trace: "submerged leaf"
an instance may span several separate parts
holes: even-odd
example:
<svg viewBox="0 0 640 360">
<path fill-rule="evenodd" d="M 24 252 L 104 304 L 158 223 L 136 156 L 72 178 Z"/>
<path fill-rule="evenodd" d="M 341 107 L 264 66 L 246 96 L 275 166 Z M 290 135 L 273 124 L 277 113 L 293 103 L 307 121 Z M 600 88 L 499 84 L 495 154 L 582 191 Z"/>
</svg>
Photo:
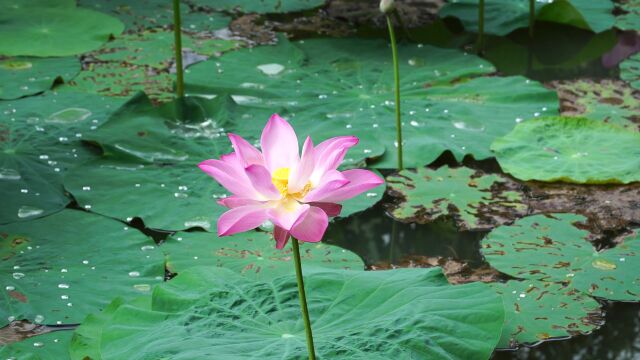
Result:
<svg viewBox="0 0 640 360">
<path fill-rule="evenodd" d="M 387 177 L 387 181 L 391 195 L 400 198 L 400 203 L 392 206 L 392 216 L 402 221 L 414 221 L 420 223 L 431 222 L 443 216 L 451 216 L 462 229 L 489 229 L 495 226 L 524 215 L 528 207 L 523 203 L 522 194 L 517 190 L 518 185 L 508 179 L 492 174 L 485 174 L 466 168 L 449 168 L 445 166 L 435 170 L 427 168 L 419 168 L 415 171 L 403 170 L 398 174 Z"/>
<path fill-rule="evenodd" d="M 640 239 L 637 233 L 628 237 L 615 247 L 597 252 L 587 240 L 588 232 L 579 229 L 573 224 L 585 220 L 582 216 L 570 214 L 554 214 L 547 216 L 541 215 L 531 216 L 517 221 L 512 225 L 499 227 L 491 232 L 482 242 L 482 252 L 489 263 L 500 271 L 518 278 L 551 281 L 565 281 L 570 283 L 572 287 L 590 295 L 612 300 L 633 301 L 640 301 L 640 275 L 635 270 L 640 262 Z"/>
</svg>

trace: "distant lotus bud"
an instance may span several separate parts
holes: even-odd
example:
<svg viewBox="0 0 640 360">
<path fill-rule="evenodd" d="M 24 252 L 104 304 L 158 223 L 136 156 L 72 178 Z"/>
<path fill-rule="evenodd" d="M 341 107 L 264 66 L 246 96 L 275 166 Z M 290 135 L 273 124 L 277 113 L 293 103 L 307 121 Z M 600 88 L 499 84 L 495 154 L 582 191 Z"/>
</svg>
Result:
<svg viewBox="0 0 640 360">
<path fill-rule="evenodd" d="M 395 3 L 394 0 L 381 0 L 380 3 L 379 7 L 381 12 L 385 14 L 386 14 L 393 10 L 394 8 Z"/>
</svg>

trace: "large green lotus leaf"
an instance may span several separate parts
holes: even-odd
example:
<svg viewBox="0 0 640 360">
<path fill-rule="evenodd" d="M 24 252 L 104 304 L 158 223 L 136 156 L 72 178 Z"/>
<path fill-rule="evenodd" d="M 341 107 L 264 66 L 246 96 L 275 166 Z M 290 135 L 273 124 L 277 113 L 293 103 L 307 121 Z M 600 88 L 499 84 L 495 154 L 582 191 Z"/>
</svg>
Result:
<svg viewBox="0 0 640 360">
<path fill-rule="evenodd" d="M 27 360 L 64 360 L 69 359 L 69 345 L 73 335 L 73 331 L 60 331 L 46 334 L 24 340 L 19 342 L 13 343 L 0 347 L 0 358 L 4 359 Z"/>
<path fill-rule="evenodd" d="M 264 0 L 196 0 L 195 3 L 199 5 L 213 8 L 217 10 L 232 10 L 239 11 L 243 13 L 284 13 L 312 9 L 320 6 L 324 4 L 326 0 L 282 0 L 278 1 Z"/>
<path fill-rule="evenodd" d="M 73 78 L 80 70 L 80 63 L 77 58 L 73 57 L 51 58 L 18 58 L 0 60 L 0 99 L 6 100 L 18 98 L 39 93 L 51 88 L 55 81 L 64 81 Z"/>
<path fill-rule="evenodd" d="M 547 3 L 546 2 L 535 1 L 536 20 L 561 23 L 599 32 L 612 28 L 614 21 L 613 12 L 613 3 L 609 1 L 571 0 L 560 0 Z M 506 35 L 517 29 L 529 26 L 529 0 L 492 0 L 485 2 L 484 31 L 489 34 Z M 478 0 L 453 0 L 441 8 L 439 13 L 440 17 L 451 16 L 460 19 L 467 31 L 478 32 Z"/>
<path fill-rule="evenodd" d="M 490 284 L 502 298 L 505 310 L 505 322 L 498 348 L 515 348 L 520 344 L 535 344 L 541 341 L 588 333 L 599 327 L 602 323 L 602 315 L 599 303 L 589 296 L 573 288 L 559 283 L 545 282 L 533 280 L 521 281 L 512 280 L 505 283 L 496 283 Z"/>
<path fill-rule="evenodd" d="M 128 98 L 141 91 L 143 91 L 156 102 L 169 102 L 174 98 L 173 87 L 174 76 L 165 71 L 156 71 L 150 70 L 143 66 L 128 65 L 115 62 L 109 62 L 105 63 L 91 63 L 88 68 L 82 71 L 73 80 L 58 89 L 61 91 L 66 91 L 98 94 L 113 97 L 123 97 Z"/>
<path fill-rule="evenodd" d="M 145 31 L 140 33 L 126 34 L 103 46 L 95 56 L 98 60 L 125 62 L 129 64 L 147 66 L 160 69 L 168 69 L 173 61 L 175 55 L 174 50 L 174 33 L 167 31 Z M 238 42 L 231 40 L 207 39 L 199 39 L 192 37 L 187 34 L 183 34 L 182 41 L 183 50 L 190 49 L 196 53 L 206 55 L 212 53 L 212 49 L 216 49 L 220 53 L 235 48 Z"/>
<path fill-rule="evenodd" d="M 637 31 L 640 27 L 640 1 L 636 0 L 623 0 L 618 3 L 619 7 L 624 11 L 617 15 L 615 19 L 615 25 L 618 29 L 625 30 Z"/>
<path fill-rule="evenodd" d="M 620 78 L 625 81 L 629 83 L 633 88 L 640 90 L 640 54 L 635 54 L 621 63 L 620 66 Z"/>
<path fill-rule="evenodd" d="M 106 159 L 98 159 L 90 162 L 67 173 L 64 179 L 64 186 L 73 196 L 80 206 L 106 216 L 129 221 L 137 216 L 142 219 L 147 227 L 168 230 L 180 230 L 196 227 L 215 230 L 215 221 L 226 209 L 214 203 L 216 199 L 226 196 L 226 190 L 200 170 L 196 165 L 189 162 L 183 164 L 163 166 L 152 164 L 142 164 L 131 161 L 114 161 Z"/>
<path fill-rule="evenodd" d="M 0 196 L 3 205 L 0 209 L 0 224 L 43 216 L 61 209 L 70 201 L 64 194 L 60 175 L 67 170 L 91 158 L 92 154 L 82 147 L 79 140 L 103 121 L 113 111 L 119 107 L 120 101 L 92 95 L 49 93 L 45 95 L 0 103 L 0 111 L 4 114 L 0 120 Z"/>
<path fill-rule="evenodd" d="M 4 303 L 0 310 L 0 319 L 5 320 L 13 318 L 48 323 L 72 323 L 81 321 L 87 314 L 98 310 L 108 303 L 116 294 L 130 298 L 148 292 L 153 284 L 162 282 L 164 274 L 163 257 L 150 238 L 120 222 L 97 215 L 75 210 L 65 210 L 50 216 L 28 222 L 0 226 L 0 239 L 3 255 L 0 263 Z"/>
<path fill-rule="evenodd" d="M 123 24 L 117 19 L 102 13 L 90 10 L 78 8 L 30 8 L 4 9 L 0 12 L 0 37 L 4 40 L 0 44 L 0 54 L 12 56 L 66 56 L 78 54 L 94 50 L 108 40 L 110 36 L 119 34 L 124 28 Z"/>
<path fill-rule="evenodd" d="M 277 46 L 234 51 L 218 59 L 197 64 L 189 69 L 186 77 L 192 91 L 197 93 L 232 94 L 237 103 L 266 107 L 285 107 L 293 125 L 321 138 L 349 134 L 359 136 L 361 143 L 350 156 L 354 161 L 383 156 L 371 166 L 382 168 L 396 167 L 393 79 L 389 49 L 385 41 L 344 39 L 315 39 L 297 43 L 298 49 L 282 38 Z M 493 67 L 483 59 L 456 51 L 426 46 L 407 45 L 400 48 L 400 60 L 405 166 L 414 167 L 430 163 L 448 149 L 460 160 L 468 153 L 479 159 L 490 157 L 489 145 L 495 137 L 504 135 L 519 121 L 544 112 L 556 114 L 557 95 L 537 83 L 521 77 L 477 77 L 494 71 Z M 255 123 L 244 122 L 231 129 L 249 137 L 256 137 Z M 300 50 L 309 57 L 305 65 L 299 64 Z"/>
<path fill-rule="evenodd" d="M 258 280 L 264 280 L 295 273 L 291 247 L 287 245 L 286 249 L 276 249 L 272 234 L 263 232 L 250 231 L 231 236 L 219 238 L 215 234 L 200 232 L 179 232 L 169 237 L 161 247 L 166 256 L 166 267 L 172 272 L 180 273 L 191 267 L 202 265 L 224 267 L 246 276 Z M 307 275 L 310 269 L 341 269 L 364 270 L 365 264 L 359 256 L 352 252 L 335 246 L 322 243 L 303 243 L 301 249 L 303 269 Z"/>
<path fill-rule="evenodd" d="M 79 0 L 78 2 L 81 6 L 108 13 L 119 18 L 126 26 L 126 30 L 136 31 L 140 31 L 151 28 L 164 27 L 166 28 L 173 25 L 173 11 L 172 2 L 164 0 L 138 0 L 134 1 L 126 0 Z M 192 31 L 210 31 L 226 27 L 231 19 L 228 16 L 218 13 L 191 11 L 189 7 L 186 3 L 180 3 L 182 26 L 183 30 Z"/>
<path fill-rule="evenodd" d="M 636 119 L 640 110 L 640 94 L 621 81 L 603 80 L 597 81 L 583 80 L 552 81 L 552 86 L 558 90 L 561 103 L 561 114 L 567 116 L 582 116 L 612 124 L 636 131 L 640 130 L 640 126 Z"/>
<path fill-rule="evenodd" d="M 489 229 L 520 216 L 525 216 L 527 207 L 523 203 L 522 194 L 506 179 L 500 176 L 492 174 L 484 174 L 468 168 L 451 168 L 444 166 L 436 170 L 422 167 L 415 170 L 404 170 L 395 175 L 387 177 L 390 194 L 400 199 L 399 203 L 392 206 L 391 215 L 399 220 L 423 223 L 431 222 L 443 216 L 449 216 L 454 218 L 459 227 L 466 229 Z"/>
<path fill-rule="evenodd" d="M 533 215 L 517 221 L 512 225 L 499 227 L 491 232 L 482 242 L 482 252 L 489 263 L 500 271 L 519 278 L 549 281 L 570 281 L 575 288 L 591 295 L 612 300 L 640 301 L 640 275 L 634 270 L 640 261 L 640 242 L 637 235 L 629 237 L 616 247 L 597 252 L 587 240 L 588 232 L 577 228 L 574 224 L 586 220 L 583 216 L 571 214 Z"/>
<path fill-rule="evenodd" d="M 518 124 L 512 132 L 501 138 L 496 139 L 491 146 L 502 169 L 517 178 L 523 180 L 562 181 L 580 183 L 628 183 L 640 180 L 640 133 L 628 131 L 620 127 L 585 118 L 561 117 L 545 117 Z"/>
<path fill-rule="evenodd" d="M 500 299 L 490 287 L 480 283 L 452 286 L 448 284 L 440 269 L 401 269 L 392 271 L 367 272 L 361 271 L 339 271 L 316 273 L 304 279 L 318 358 L 373 359 L 405 358 L 452 359 L 481 359 L 489 357 L 498 340 L 504 316 Z M 290 275 L 264 281 L 250 280 L 228 269 L 199 267 L 187 270 L 171 281 L 155 289 L 150 305 L 122 305 L 103 319 L 86 325 L 94 327 L 91 332 L 101 331 L 100 341 L 82 342 L 84 353 L 75 352 L 76 342 L 71 347 L 75 359 L 82 359 L 85 354 L 98 354 L 102 360 L 125 358 L 129 359 L 158 358 L 187 359 L 215 357 L 230 359 L 257 357 L 261 359 L 300 359 L 307 355 L 294 275 Z"/>
</svg>

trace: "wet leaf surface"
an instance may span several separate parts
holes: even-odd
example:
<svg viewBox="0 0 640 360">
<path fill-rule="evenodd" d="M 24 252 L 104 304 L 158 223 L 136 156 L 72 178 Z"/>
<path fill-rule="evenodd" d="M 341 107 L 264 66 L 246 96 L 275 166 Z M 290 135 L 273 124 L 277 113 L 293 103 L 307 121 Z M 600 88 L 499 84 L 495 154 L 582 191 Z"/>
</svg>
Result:
<svg viewBox="0 0 640 360">
<path fill-rule="evenodd" d="M 3 200 L 0 209 L 0 224 L 33 219 L 61 210 L 69 201 L 63 190 L 61 176 L 66 171 L 96 156 L 81 146 L 80 140 L 105 120 L 109 114 L 117 109 L 121 102 L 116 100 L 88 94 L 67 94 L 47 93 L 46 95 L 3 102 L 0 106 L 1 115 L 0 122 L 0 196 Z"/>
<path fill-rule="evenodd" d="M 360 137 L 360 143 L 349 159 L 356 163 L 368 158 L 374 168 L 392 168 L 396 167 L 394 139 L 392 75 L 386 42 L 360 39 L 313 39 L 293 44 L 281 38 L 278 45 L 235 51 L 224 55 L 214 61 L 207 61 L 191 67 L 186 76 L 191 92 L 203 94 L 230 94 L 240 106 L 282 107 L 287 110 L 286 116 L 295 127 L 306 128 L 317 137 L 324 138 L 349 133 Z M 427 165 L 449 149 L 459 161 L 468 153 L 478 159 L 490 158 L 489 143 L 508 132 L 517 123 L 535 115 L 555 113 L 556 95 L 535 82 L 519 77 L 489 77 L 494 70 L 486 61 L 472 55 L 452 50 L 420 45 L 402 45 L 401 50 L 401 90 L 403 94 L 404 142 L 405 166 L 411 167 Z M 254 137 L 257 124 L 247 121 L 230 128 L 242 135 Z M 216 73 L 216 82 L 209 81 L 208 77 Z"/>
<path fill-rule="evenodd" d="M 162 244 L 161 249 L 165 254 L 168 268 L 171 272 L 179 274 L 192 267 L 207 265 L 228 268 L 251 279 L 264 280 L 291 274 L 294 270 L 291 245 L 282 250 L 276 249 L 272 234 L 254 231 L 250 231 L 232 236 L 219 238 L 215 234 L 199 232 L 179 232 L 171 236 Z M 364 270 L 364 264 L 361 258 L 350 251 L 334 246 L 321 243 L 303 243 L 301 247 L 301 254 L 304 265 L 303 271 L 309 275 L 315 272 L 328 269 L 339 269 Z"/>
<path fill-rule="evenodd" d="M 47 325 L 29 322 L 28 320 L 14 320 L 0 329 L 0 345 L 4 346 L 36 336 L 58 331 L 66 331 L 75 329 L 78 324 L 66 325 Z"/>
<path fill-rule="evenodd" d="M 153 285 L 163 281 L 163 256 L 150 238 L 120 222 L 78 210 L 64 210 L 58 213 L 37 220 L 0 226 L 0 243 L 11 255 L 0 260 L 3 305 L 0 309 L 0 320 L 7 321 L 26 319 L 38 323 L 57 324 L 79 323 L 88 313 L 99 310 L 117 295 L 130 298 L 149 292 Z M 11 246 L 17 238 L 22 239 L 18 247 Z"/>
<path fill-rule="evenodd" d="M 0 99 L 9 100 L 40 93 L 51 88 L 57 82 L 67 81 L 73 78 L 80 70 L 80 64 L 77 58 L 73 57 L 51 58 L 43 58 L 17 57 L 0 60 Z"/>
<path fill-rule="evenodd" d="M 512 132 L 501 138 L 496 139 L 491 146 L 501 167 L 508 173 L 521 180 L 561 181 L 575 183 L 620 183 L 625 184 L 640 180 L 640 133 L 626 130 L 620 127 L 585 118 L 557 117 L 545 117 L 524 122 L 518 125 Z M 625 161 L 612 161 L 612 159 L 625 159 Z M 536 134 L 534 139 L 531 134 Z"/>
<path fill-rule="evenodd" d="M 400 201 L 396 204 L 390 206 L 390 212 L 393 217 L 402 221 L 425 223 L 433 221 L 442 216 L 453 217 L 460 228 L 467 230 L 472 229 L 490 229 L 496 226 L 513 220 L 526 214 L 527 207 L 523 202 L 522 195 L 519 189 L 519 185 L 507 178 L 491 174 L 487 174 L 464 167 L 458 168 L 451 168 L 444 166 L 436 170 L 432 170 L 428 168 L 419 168 L 415 171 L 403 170 L 399 174 L 386 177 L 390 194 Z"/>
<path fill-rule="evenodd" d="M 306 279 L 309 306 L 318 357 L 361 359 L 386 359 L 390 356 L 442 359 L 454 356 L 460 358 L 487 358 L 498 339 L 504 316 L 499 298 L 487 285 L 478 283 L 455 286 L 449 285 L 439 269 L 399 269 L 392 271 L 339 271 L 319 273 Z M 200 268 L 186 271 L 170 282 L 156 289 L 150 302 L 140 305 L 114 307 L 102 320 L 87 324 L 82 331 L 103 334 L 93 339 L 85 338 L 82 344 L 85 352 L 75 352 L 76 343 L 72 344 L 73 359 L 82 359 L 82 354 L 97 353 L 105 360 L 126 356 L 134 360 L 150 356 L 154 358 L 170 355 L 174 359 L 200 358 L 212 354 L 223 357 L 259 356 L 264 359 L 281 359 L 283 352 L 292 358 L 306 357 L 302 322 L 299 318 L 299 308 L 295 278 L 291 275 L 267 281 L 253 281 L 222 268 Z M 453 307 L 460 311 L 449 311 Z"/>
</svg>

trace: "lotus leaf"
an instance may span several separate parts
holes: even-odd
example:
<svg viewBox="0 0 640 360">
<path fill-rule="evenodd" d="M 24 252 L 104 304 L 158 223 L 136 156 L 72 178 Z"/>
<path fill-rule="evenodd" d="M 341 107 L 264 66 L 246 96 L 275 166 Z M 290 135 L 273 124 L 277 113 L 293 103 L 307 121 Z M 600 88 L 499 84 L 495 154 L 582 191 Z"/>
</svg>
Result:
<svg viewBox="0 0 640 360">
<path fill-rule="evenodd" d="M 92 154 L 81 146 L 79 140 L 94 128 L 119 106 L 119 101 L 92 95 L 46 93 L 46 95 L 4 102 L 0 107 L 0 111 L 4 114 L 0 121 L 0 196 L 3 205 L 0 209 L 0 224 L 31 219 L 60 210 L 69 202 L 63 191 L 60 175 L 67 170 L 91 158 Z"/>
<path fill-rule="evenodd" d="M 0 319 L 5 320 L 11 318 L 22 319 L 53 324 L 80 322 L 88 313 L 98 311 L 116 295 L 130 298 L 148 292 L 153 284 L 162 282 L 164 274 L 162 253 L 156 249 L 152 240 L 136 230 L 125 226 L 120 222 L 77 210 L 65 210 L 44 218 L 25 222 L 0 226 L 0 243 L 2 255 L 0 264 L 3 287 L 3 305 L 0 309 Z"/>
<path fill-rule="evenodd" d="M 0 14 L 0 38 L 4 39 L 0 45 L 0 54 L 11 56 L 66 56 L 79 54 L 96 49 L 108 40 L 110 36 L 120 34 L 125 26 L 117 19 L 102 13 L 86 9 L 76 8 L 39 7 L 39 8 L 28 7 L 15 9 L 1 9 Z"/>
<path fill-rule="evenodd" d="M 640 54 L 635 54 L 620 64 L 620 78 L 625 81 L 629 83 L 629 85 L 636 89 L 640 89 Z"/>
<path fill-rule="evenodd" d="M 79 339 L 70 346 L 76 360 L 90 353 L 104 360 L 126 357 L 131 360 L 170 357 L 177 360 L 212 357 L 229 358 L 259 357 L 263 359 L 304 358 L 306 354 L 303 325 L 300 318 L 295 277 L 291 275 L 263 281 L 250 280 L 228 269 L 215 267 L 196 267 L 183 272 L 171 281 L 155 289 L 151 300 L 143 304 L 112 306 L 108 314 L 82 326 L 78 331 L 102 335 Z M 467 358 L 488 358 L 498 340 L 504 316 L 500 300 L 486 284 L 477 283 L 455 286 L 449 285 L 439 268 L 429 269 L 402 269 L 391 271 L 336 271 L 315 273 L 305 279 L 318 358 L 381 359 L 414 357 L 434 359 Z M 84 352 L 75 351 L 80 345 Z"/>
<path fill-rule="evenodd" d="M 558 90 L 561 102 L 561 114 L 567 116 L 576 116 L 580 115 L 624 127 L 631 130 L 640 130 L 640 124 L 636 123 L 637 114 L 640 113 L 640 93 L 621 81 L 603 80 L 599 81 L 583 80 L 575 80 L 573 81 L 556 81 L 551 84 Z"/>
<path fill-rule="evenodd" d="M 622 30 L 626 30 L 637 31 L 640 27 L 640 1 L 636 0 L 621 0 L 618 4 L 623 11 L 615 17 L 615 26 Z"/>
<path fill-rule="evenodd" d="M 624 128 L 585 118 L 561 117 L 545 117 L 524 122 L 516 126 L 512 132 L 501 138 L 496 139 L 491 146 L 503 170 L 522 180 L 560 181 L 580 183 L 628 183 L 640 180 L 640 133 L 625 130 Z"/>
<path fill-rule="evenodd" d="M 395 131 L 391 59 L 386 42 L 360 39 L 314 39 L 292 44 L 281 38 L 278 45 L 230 52 L 215 60 L 197 64 L 189 69 L 186 78 L 192 92 L 208 94 L 232 94 L 236 102 L 245 105 L 268 107 L 284 107 L 289 111 L 288 118 L 296 127 L 306 129 L 317 138 L 348 134 L 359 136 L 361 142 L 351 155 L 355 161 L 383 156 L 371 165 L 378 168 L 395 168 Z M 524 77 L 479 77 L 493 72 L 494 68 L 483 59 L 457 51 L 418 45 L 405 45 L 400 48 L 400 61 L 405 166 L 416 167 L 430 163 L 448 149 L 460 160 L 469 153 L 478 159 L 490 158 L 489 144 L 495 138 L 507 133 L 517 122 L 542 113 L 556 114 L 557 95 Z M 247 121 L 230 129 L 254 138 L 257 124 Z"/>
<path fill-rule="evenodd" d="M 577 228 L 574 224 L 585 220 L 583 216 L 571 214 L 533 215 L 519 220 L 512 225 L 499 227 L 492 231 L 482 242 L 482 252 L 489 263 L 500 271 L 519 278 L 548 281 L 569 281 L 574 288 L 591 295 L 611 300 L 632 301 L 640 301 L 640 275 L 634 269 L 638 266 L 640 251 L 640 242 L 637 234 L 629 237 L 614 248 L 596 251 L 587 240 L 588 232 Z"/>
<path fill-rule="evenodd" d="M 602 32 L 612 27 L 614 22 L 613 9 L 613 3 L 609 1 L 571 0 L 559 0 L 550 2 L 540 1 L 535 1 L 536 21 L 555 22 L 574 26 L 580 28 L 593 30 L 595 32 Z M 506 35 L 519 28 L 528 27 L 529 23 L 529 0 L 492 0 L 485 3 L 484 31 L 489 34 Z M 461 20 L 467 31 L 478 32 L 478 0 L 454 0 L 443 7 L 440 11 L 439 16 L 452 16 Z"/>
<path fill-rule="evenodd" d="M 602 323 L 602 313 L 600 309 L 600 305 L 597 301 L 581 292 L 568 286 L 556 283 L 531 280 L 525 281 L 517 281 L 513 280 L 505 283 L 495 283 L 490 285 L 502 296 L 505 309 L 505 323 L 502 336 L 498 344 L 498 348 L 515 348 L 519 344 L 535 344 L 542 341 L 557 338 L 564 338 L 578 334 L 586 334 L 598 328 Z"/>
<path fill-rule="evenodd" d="M 68 348 L 73 334 L 71 331 L 60 331 L 46 334 L 24 340 L 20 342 L 13 343 L 0 347 L 0 358 L 4 359 L 37 360 L 62 360 L 69 359 L 69 352 Z"/>
<path fill-rule="evenodd" d="M 391 215 L 402 221 L 416 221 L 420 223 L 431 222 L 443 216 L 451 216 L 462 229 L 475 229 L 490 228 L 525 214 L 527 207 L 523 203 L 522 194 L 515 188 L 513 183 L 500 176 L 491 174 L 484 174 L 468 168 L 451 168 L 444 166 L 436 170 L 432 170 L 428 168 L 418 168 L 414 171 L 404 170 L 397 174 L 387 177 L 387 181 L 391 194 L 400 198 L 400 203 L 394 206 Z"/>
<path fill-rule="evenodd" d="M 73 57 L 53 58 L 29 58 L 19 57 L 0 60 L 0 99 L 7 100 L 14 99 L 42 92 L 51 88 L 54 83 L 58 81 L 65 81 L 74 77 L 80 70 L 80 64 L 77 58 Z"/>
<path fill-rule="evenodd" d="M 219 238 L 215 234 L 199 232 L 179 232 L 171 236 L 161 247 L 166 255 L 168 269 L 172 272 L 180 273 L 192 267 L 205 265 L 223 267 L 257 280 L 269 279 L 294 273 L 294 268 L 291 246 L 281 250 L 275 248 L 275 243 L 270 233 L 251 231 L 232 236 Z M 302 260 L 304 264 L 303 270 L 307 274 L 313 269 L 320 270 L 325 269 L 341 269 L 364 270 L 365 266 L 361 258 L 353 252 L 322 243 L 304 243 L 301 249 Z"/>
</svg>

